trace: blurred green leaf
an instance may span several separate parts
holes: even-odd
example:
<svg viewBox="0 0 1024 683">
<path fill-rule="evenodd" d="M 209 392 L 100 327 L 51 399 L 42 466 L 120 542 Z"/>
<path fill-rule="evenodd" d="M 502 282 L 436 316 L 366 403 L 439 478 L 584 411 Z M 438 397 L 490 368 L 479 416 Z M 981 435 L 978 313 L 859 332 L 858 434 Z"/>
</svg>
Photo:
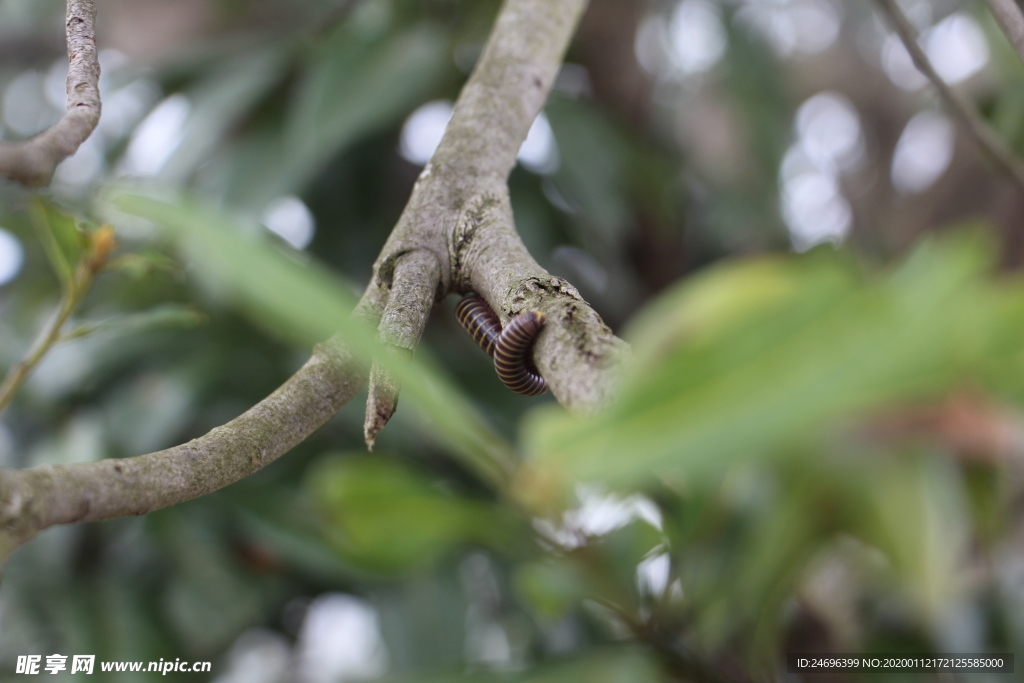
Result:
<svg viewBox="0 0 1024 683">
<path fill-rule="evenodd" d="M 628 586 L 632 589 L 636 582 L 636 570 L 641 561 L 663 545 L 664 538 L 660 531 L 644 520 L 636 520 L 609 533 L 598 542 L 600 552 L 604 560 L 602 567 L 603 573 L 618 579 L 619 586 Z"/>
<path fill-rule="evenodd" d="M 830 425 L 893 402 L 936 395 L 979 372 L 990 345 L 1001 296 L 983 276 L 993 259 L 984 243 L 969 234 L 926 242 L 893 273 L 865 277 L 847 261 L 824 250 L 767 264 L 732 265 L 727 273 L 703 277 L 667 294 L 630 334 L 638 360 L 626 373 L 621 399 L 601 418 L 583 418 L 541 409 L 527 421 L 523 436 L 538 465 L 559 477 L 630 486 L 661 476 L 676 480 L 721 471 L 736 461 L 784 452 L 784 447 L 820 437 Z"/>
<path fill-rule="evenodd" d="M 243 54 L 217 64 L 187 94 L 191 106 L 181 139 L 173 154 L 160 171 L 160 178 L 176 185 L 182 183 L 210 158 L 210 153 L 253 108 L 256 102 L 280 81 L 288 64 L 286 51 L 275 45 L 267 49 L 247 51 Z"/>
<path fill-rule="evenodd" d="M 85 245 L 83 234 L 78 230 L 74 217 L 65 213 L 50 203 L 38 199 L 32 204 L 31 215 L 33 224 L 41 241 L 52 268 L 65 288 L 69 287 L 73 278 L 73 270 L 83 252 Z"/>
<path fill-rule="evenodd" d="M 356 568 L 340 559 L 324 541 L 312 513 L 314 506 L 304 500 L 296 505 L 294 490 L 287 493 L 272 488 L 269 492 L 275 498 L 269 502 L 265 493 L 260 500 L 244 506 L 239 512 L 240 522 L 253 543 L 257 543 L 275 558 L 279 558 L 290 567 L 323 581 L 334 582 L 361 575 Z"/>
<path fill-rule="evenodd" d="M 560 150 L 560 166 L 553 179 L 557 187 L 582 213 L 588 228 L 597 234 L 584 234 L 584 238 L 599 237 L 598 245 L 607 249 L 619 241 L 631 218 L 628 202 L 628 186 L 627 165 L 629 149 L 619 130 L 594 108 L 563 98 L 554 98 L 546 110 Z"/>
<path fill-rule="evenodd" d="M 119 271 L 125 273 L 134 280 L 140 280 L 156 272 L 165 272 L 179 280 L 184 279 L 185 271 L 181 265 L 167 256 L 153 249 L 147 249 L 140 252 L 122 254 L 111 259 L 105 265 L 105 270 Z"/>
<path fill-rule="evenodd" d="M 460 498 L 443 492 L 427 480 L 395 461 L 377 454 L 372 457 L 335 457 L 324 460 L 313 470 L 309 480 L 311 494 L 325 516 L 325 534 L 341 553 L 355 562 L 379 572 L 401 572 L 428 566 L 460 544 L 473 542 L 502 544 L 510 528 L 504 515 L 485 503 Z"/>
<path fill-rule="evenodd" d="M 593 649 L 587 655 L 538 667 L 526 674 L 516 676 L 500 675 L 455 675 L 419 676 L 415 678 L 389 677 L 382 680 L 386 683 L 410 683 L 414 680 L 418 683 L 528 683 L 657 683 L 670 680 L 661 671 L 653 657 L 642 649 L 628 647 L 608 648 Z"/>
<path fill-rule="evenodd" d="M 114 200 L 118 208 L 128 213 L 143 217 L 169 229 L 169 234 L 195 265 L 195 274 L 217 298 L 230 299 L 269 330 L 298 344 L 309 345 L 322 341 L 344 329 L 354 346 L 365 356 L 370 356 L 375 345 L 369 332 L 360 334 L 350 315 L 357 301 L 352 291 L 326 270 L 314 263 L 302 263 L 301 256 L 276 248 L 269 240 L 258 237 L 263 232 L 256 226 L 246 224 L 232 216 L 190 203 L 173 204 L 138 195 L 123 194 Z"/>
<path fill-rule="evenodd" d="M 544 559 L 521 566 L 515 577 L 515 583 L 518 594 L 539 613 L 551 619 L 559 618 L 592 594 L 589 580 L 578 564 L 567 558 L 549 557 Z"/>
<path fill-rule="evenodd" d="M 207 319 L 206 315 L 199 309 L 193 306 L 185 305 L 167 304 L 145 312 L 114 317 L 98 322 L 85 322 L 79 324 L 62 335 L 61 340 L 65 341 L 99 333 L 125 334 L 164 328 L 188 328 L 203 324 Z"/>
<path fill-rule="evenodd" d="M 642 650 L 630 648 L 599 650 L 577 660 L 548 667 L 523 678 L 524 683 L 652 683 L 666 680 L 651 656 Z"/>
<path fill-rule="evenodd" d="M 423 25 L 393 34 L 370 34 L 344 22 L 311 55 L 311 62 L 302 81 L 290 112 L 285 139 L 286 151 L 286 168 L 277 174 L 293 189 L 303 186 L 329 159 L 355 140 L 370 132 L 392 124 L 425 96 L 437 81 L 446 61 L 446 38 L 432 27 Z"/>
<path fill-rule="evenodd" d="M 865 538 L 884 551 L 926 624 L 943 620 L 942 611 L 963 587 L 960 582 L 970 559 L 969 513 L 966 492 L 959 474 L 950 463 L 936 458 L 916 456 L 884 463 L 872 472 L 862 472 L 868 515 L 863 516 Z"/>
</svg>

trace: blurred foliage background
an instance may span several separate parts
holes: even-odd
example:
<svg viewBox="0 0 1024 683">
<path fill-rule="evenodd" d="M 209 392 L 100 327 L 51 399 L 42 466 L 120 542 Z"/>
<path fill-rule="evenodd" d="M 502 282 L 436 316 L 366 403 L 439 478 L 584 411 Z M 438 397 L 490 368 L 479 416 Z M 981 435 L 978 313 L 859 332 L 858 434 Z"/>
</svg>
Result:
<svg viewBox="0 0 1024 683">
<path fill-rule="evenodd" d="M 94 653 L 102 660 L 212 659 L 218 682 L 748 680 L 782 678 L 785 652 L 1024 652 L 1024 570 L 1021 407 L 1024 395 L 1023 193 L 991 170 L 946 115 L 873 4 L 818 0 L 593 0 L 543 115 L 534 126 L 510 182 L 519 233 L 540 264 L 571 281 L 635 350 L 619 401 L 598 422 L 564 415 L 550 397 L 529 400 L 506 391 L 443 301 L 430 321 L 422 349 L 448 399 L 405 402 L 369 457 L 363 450 L 361 397 L 279 463 L 216 494 L 141 518 L 50 529 L 10 560 L 0 590 L 0 680 L 12 679 L 17 654 Z M 104 114 L 98 130 L 40 197 L 0 186 L 0 368 L 14 366 L 57 307 L 61 287 L 39 235 L 53 233 L 70 261 L 81 256 L 82 235 L 111 220 L 121 245 L 74 314 L 83 336 L 54 347 L 0 421 L 0 465 L 19 468 L 135 455 L 183 443 L 236 416 L 273 390 L 305 360 L 323 310 L 260 299 L 259 285 L 286 281 L 306 303 L 358 292 L 440 134 L 499 8 L 496 0 L 98 0 Z M 1015 151 L 1024 152 L 1024 70 L 981 1 L 902 1 L 939 73 L 969 97 Z M 24 139 L 56 121 L 64 107 L 63 1 L 0 0 L 0 137 Z M 513 490 L 496 490 L 464 457 L 481 443 L 445 437 L 464 422 L 527 463 Z M 111 187 L 166 198 L 142 211 L 111 201 Z M 857 681 L 849 674 L 788 680 Z M 870 680 L 923 680 L 893 673 Z"/>
</svg>

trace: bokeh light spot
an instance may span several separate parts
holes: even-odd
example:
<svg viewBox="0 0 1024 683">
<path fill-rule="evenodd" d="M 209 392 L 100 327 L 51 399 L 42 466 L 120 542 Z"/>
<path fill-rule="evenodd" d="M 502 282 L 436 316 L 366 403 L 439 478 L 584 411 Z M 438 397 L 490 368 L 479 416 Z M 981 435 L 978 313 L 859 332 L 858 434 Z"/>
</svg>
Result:
<svg viewBox="0 0 1024 683">
<path fill-rule="evenodd" d="M 6 230 L 0 228 L 0 285 L 4 285 L 14 279 L 21 270 L 24 262 L 24 251 L 20 242 L 13 234 Z"/>
<path fill-rule="evenodd" d="M 685 74 L 695 74 L 705 72 L 718 63 L 724 54 L 727 45 L 726 34 L 722 24 L 717 6 L 705 0 L 684 0 L 674 10 L 668 27 L 673 64 Z"/>
<path fill-rule="evenodd" d="M 285 196 L 277 199 L 268 204 L 264 211 L 261 221 L 267 228 L 278 235 L 297 250 L 305 249 L 311 242 L 315 233 L 315 220 L 313 215 L 305 204 L 299 198 L 292 196 Z"/>
<path fill-rule="evenodd" d="M 811 160 L 824 167 L 840 168 L 848 168 L 859 160 L 863 154 L 863 144 L 860 120 L 855 108 L 848 98 L 836 92 L 826 91 L 809 98 L 799 109 L 796 116 L 796 126 L 801 144 Z"/>
<path fill-rule="evenodd" d="M 16 278 L 18 272 L 22 271 L 22 267 L 25 263 L 25 251 L 15 237 L 8 231 L 0 227 L 0 285 L 5 285 Z"/>
<path fill-rule="evenodd" d="M 312 683 L 330 683 L 341 680 L 359 680 L 375 678 L 387 669 L 387 653 L 379 631 L 377 611 L 367 602 L 338 592 L 319 596 L 310 606 L 298 638 L 297 647 L 302 680 Z"/>
<path fill-rule="evenodd" d="M 528 169 L 539 174 L 550 174 L 557 170 L 559 163 L 558 151 L 553 131 L 546 117 L 542 111 L 535 119 L 518 153 L 518 160 Z"/>
<path fill-rule="evenodd" d="M 181 143 L 191 108 L 188 98 L 180 93 L 167 98 L 155 107 L 139 125 L 132 136 L 125 154 L 122 170 L 128 174 L 144 176 L 158 174 Z"/>
<path fill-rule="evenodd" d="M 447 100 L 436 100 L 420 106 L 407 119 L 402 129 L 400 141 L 400 154 L 410 162 L 422 166 L 428 162 L 441 142 L 445 129 L 453 114 L 453 103 Z"/>
<path fill-rule="evenodd" d="M 839 243 L 848 235 L 852 222 L 852 211 L 847 201 L 842 195 L 834 178 L 822 173 L 806 173 L 793 177 L 784 184 L 782 195 L 782 212 L 789 229 L 794 249 L 804 251 L 816 245 L 829 242 Z"/>
<path fill-rule="evenodd" d="M 951 122 L 938 112 L 926 111 L 918 114 L 909 121 L 899 139 L 894 153 L 891 170 L 892 183 L 896 190 L 905 194 L 920 193 L 935 183 L 947 169 L 952 159 L 955 136 L 955 131 Z"/>
<path fill-rule="evenodd" d="M 949 84 L 956 84 L 969 78 L 984 68 L 990 58 L 990 51 L 982 29 L 974 19 L 965 13 L 956 12 L 921 34 L 920 42 L 930 62 L 940 77 Z M 912 91 L 922 88 L 927 82 L 927 78 L 917 70 L 909 54 L 898 36 L 891 34 L 884 40 L 881 57 L 883 69 L 891 81 L 903 90 Z"/>
<path fill-rule="evenodd" d="M 24 138 L 37 134 L 60 119 L 60 111 L 49 103 L 45 93 L 45 77 L 37 71 L 28 71 L 21 74 L 9 83 L 3 94 L 3 119 L 8 128 Z"/>
</svg>

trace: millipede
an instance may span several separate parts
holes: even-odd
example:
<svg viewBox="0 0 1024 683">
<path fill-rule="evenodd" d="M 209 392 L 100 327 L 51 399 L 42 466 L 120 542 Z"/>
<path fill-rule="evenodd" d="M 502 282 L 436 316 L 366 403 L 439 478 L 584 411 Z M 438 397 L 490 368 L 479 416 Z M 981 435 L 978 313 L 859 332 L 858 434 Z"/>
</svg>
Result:
<svg viewBox="0 0 1024 683">
<path fill-rule="evenodd" d="M 548 390 L 546 380 L 540 375 L 532 361 L 531 354 L 535 340 L 544 324 L 544 317 L 542 313 L 535 311 L 521 313 L 502 328 L 500 320 L 483 298 L 474 293 L 461 298 L 455 309 L 456 316 L 462 326 L 485 352 L 493 358 L 496 372 L 500 380 L 512 391 L 523 395 L 534 396 L 542 394 Z"/>
</svg>

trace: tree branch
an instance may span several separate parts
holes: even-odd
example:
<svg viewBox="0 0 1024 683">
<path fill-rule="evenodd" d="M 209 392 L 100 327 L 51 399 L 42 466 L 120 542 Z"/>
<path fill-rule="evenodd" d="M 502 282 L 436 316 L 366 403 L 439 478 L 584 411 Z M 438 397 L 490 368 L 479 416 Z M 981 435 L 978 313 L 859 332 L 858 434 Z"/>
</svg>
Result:
<svg viewBox="0 0 1024 683">
<path fill-rule="evenodd" d="M 1024 9 L 1013 0 L 987 0 L 989 7 L 1006 36 L 1022 61 L 1024 61 Z"/>
<path fill-rule="evenodd" d="M 525 310 L 540 310 L 548 319 L 535 347 L 535 362 L 558 400 L 572 410 L 590 411 L 600 406 L 610 394 L 614 368 L 624 347 L 570 284 L 545 272 L 529 255 L 515 230 L 506 183 L 522 143 L 547 98 L 571 35 L 586 5 L 585 0 L 507 0 L 483 54 L 462 92 L 438 149 L 421 174 L 408 205 L 375 265 L 375 278 L 385 287 L 392 287 L 395 258 L 419 249 L 433 253 L 441 265 L 442 293 L 477 291 L 507 323 L 510 315 Z M 382 427 L 376 404 L 367 413 L 366 424 Z"/>
<path fill-rule="evenodd" d="M 393 350 L 400 354 L 411 355 L 422 335 L 435 299 L 440 275 L 439 263 L 430 251 L 415 251 L 402 255 L 397 261 L 392 288 L 379 325 L 378 340 L 385 346 L 385 352 Z M 364 437 L 368 448 L 372 450 L 376 437 L 392 416 L 397 406 L 399 389 L 398 381 L 375 362 L 371 372 L 364 428 Z"/>
<path fill-rule="evenodd" d="M 58 164 L 76 152 L 81 144 L 91 135 L 98 123 L 101 113 L 99 86 L 100 69 L 95 41 L 95 0 L 67 0 L 66 31 L 69 70 L 66 83 L 68 113 L 56 124 L 28 141 L 17 143 L 0 142 L 0 175 L 28 187 L 42 187 L 48 185 Z"/>
<path fill-rule="evenodd" d="M 479 64 L 463 90 L 442 143 L 417 182 L 409 202 L 375 264 L 374 275 L 357 308 L 356 316 L 378 327 L 380 338 L 409 351 L 417 344 L 434 297 L 475 288 L 503 318 L 527 308 L 545 312 L 548 321 L 537 342 L 534 359 L 560 401 L 573 410 L 592 410 L 608 398 L 616 361 L 624 347 L 568 283 L 547 273 L 530 257 L 514 229 L 506 181 L 531 124 L 544 103 L 586 0 L 506 0 Z M 308 363 L 276 391 L 237 419 L 185 445 L 133 458 L 19 471 L 0 469 L 0 561 L 41 530 L 53 525 L 142 514 L 213 492 L 248 475 L 275 460 L 321 426 L 358 392 L 366 378 L 366 369 L 342 343 L 333 340 L 317 347 Z M 375 390 L 376 401 L 397 396 L 397 387 Z"/>
<path fill-rule="evenodd" d="M 41 530 L 56 525 L 143 514 L 208 494 L 254 473 L 295 446 L 327 421 L 361 389 L 365 375 L 353 356 L 340 344 L 330 342 L 320 345 L 303 368 L 267 398 L 236 419 L 195 440 L 173 448 L 129 459 L 112 459 L 62 466 L 44 466 L 29 470 L 0 470 L 0 561 Z"/>
<path fill-rule="evenodd" d="M 969 101 L 960 93 L 949 86 L 939 75 L 918 42 L 916 30 L 894 0 L 875 0 L 881 9 L 888 17 L 912 59 L 914 64 L 935 86 L 941 99 L 951 114 L 960 122 L 982 152 L 1024 192 L 1024 166 L 1004 142 L 985 121 Z"/>
<path fill-rule="evenodd" d="M 457 226 L 453 242 L 461 279 L 456 285 L 457 291 L 475 291 L 486 299 L 505 324 L 521 312 L 536 310 L 545 314 L 546 323 L 534 347 L 534 360 L 558 401 L 569 409 L 581 412 L 593 412 L 609 401 L 614 385 L 614 372 L 626 348 L 626 344 L 616 337 L 570 283 L 549 273 L 538 265 L 526 249 L 515 229 L 509 195 L 506 186 L 496 186 L 478 197 Z"/>
</svg>

